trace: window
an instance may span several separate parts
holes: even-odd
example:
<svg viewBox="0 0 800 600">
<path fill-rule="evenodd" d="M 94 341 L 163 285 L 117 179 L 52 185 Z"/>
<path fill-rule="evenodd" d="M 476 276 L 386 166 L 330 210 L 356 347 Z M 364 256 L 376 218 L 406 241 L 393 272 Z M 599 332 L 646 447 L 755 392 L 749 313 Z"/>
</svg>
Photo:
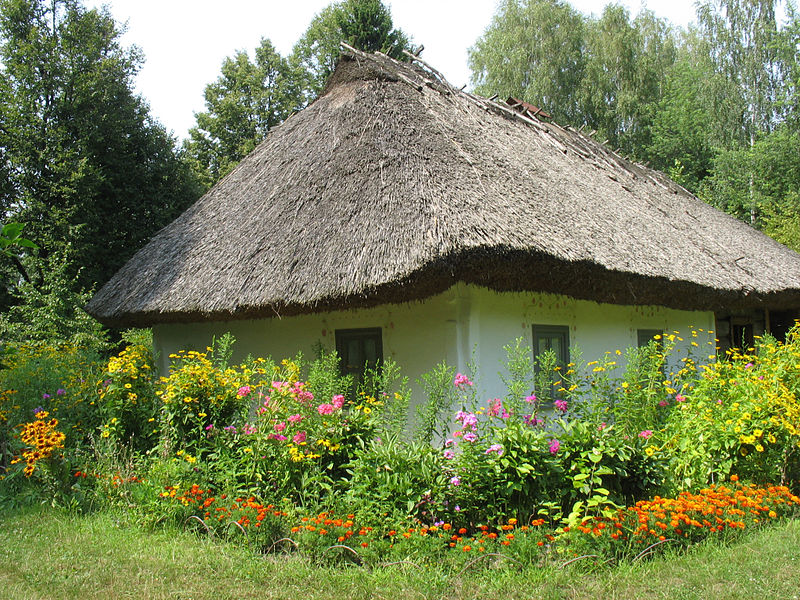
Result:
<svg viewBox="0 0 800 600">
<path fill-rule="evenodd" d="M 383 355 L 382 350 L 382 339 L 381 328 L 363 328 L 361 329 L 349 329 L 335 330 L 336 350 L 340 360 L 340 369 L 343 375 L 353 375 L 355 382 L 361 381 L 365 368 L 374 368 L 382 362 Z"/>
<path fill-rule="evenodd" d="M 751 320 L 744 318 L 731 318 L 731 323 L 730 327 L 731 335 L 731 346 L 737 348 L 745 350 L 754 346 L 754 325 Z"/>
<path fill-rule="evenodd" d="M 540 389 L 536 392 L 543 398 L 554 398 L 553 383 L 558 380 L 555 373 L 549 375 L 541 372 L 539 361 L 546 351 L 552 351 L 555 356 L 556 364 L 564 369 L 569 362 L 569 326 L 544 325 L 533 325 L 533 352 L 537 385 L 541 388 L 542 381 L 549 381 L 549 393 L 545 393 L 544 389 Z"/>
<path fill-rule="evenodd" d="M 637 329 L 637 347 L 641 348 L 647 346 L 649 342 L 656 338 L 656 336 L 661 336 L 656 341 L 659 346 L 662 344 L 663 332 L 662 330 L 652 329 Z"/>
</svg>

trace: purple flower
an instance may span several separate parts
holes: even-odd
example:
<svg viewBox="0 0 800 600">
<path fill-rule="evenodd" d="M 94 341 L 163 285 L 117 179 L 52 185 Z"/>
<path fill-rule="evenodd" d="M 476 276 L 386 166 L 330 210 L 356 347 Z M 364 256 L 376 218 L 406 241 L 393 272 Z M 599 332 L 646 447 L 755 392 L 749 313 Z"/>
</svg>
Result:
<svg viewBox="0 0 800 600">
<path fill-rule="evenodd" d="M 280 434 L 270 434 L 269 433 L 268 438 L 275 439 L 280 441 L 284 441 L 288 439 L 287 436 Z"/>
<path fill-rule="evenodd" d="M 540 426 L 544 424 L 544 419 L 537 417 L 533 415 L 526 415 L 522 417 L 525 424 L 533 427 Z"/>
<path fill-rule="evenodd" d="M 66 390 L 62 388 L 59 388 L 56 393 L 59 396 L 61 396 L 65 394 L 66 392 Z"/>
<path fill-rule="evenodd" d="M 560 442 L 556 439 L 552 439 L 549 445 L 549 452 L 554 455 L 559 451 L 560 447 Z"/>
<path fill-rule="evenodd" d="M 753 363 L 751 361 L 744 366 L 744 369 L 751 369 L 749 368 L 753 367 Z"/>
<path fill-rule="evenodd" d="M 444 444 L 445 448 L 449 448 L 452 447 L 455 443 L 456 442 L 452 439 L 447 439 Z"/>
<path fill-rule="evenodd" d="M 42 398 L 46 400 L 51 398 L 51 396 L 49 394 L 45 393 L 42 396 Z"/>
<path fill-rule="evenodd" d="M 463 439 L 466 441 L 471 443 L 476 441 L 479 437 L 473 432 L 469 432 L 465 434 L 464 433 Z"/>
<path fill-rule="evenodd" d="M 236 431 L 237 431 L 235 426 L 231 425 L 227 426 L 226 425 L 223 429 L 228 432 L 234 433 L 235 435 Z"/>
<path fill-rule="evenodd" d="M 502 456 L 504 450 L 501 444 L 492 444 L 485 452 L 485 454 L 489 454 L 495 452 L 498 456 Z"/>
<path fill-rule="evenodd" d="M 456 512 L 460 512 L 461 511 L 461 507 L 458 505 L 457 504 L 454 508 L 454 509 Z"/>
<path fill-rule="evenodd" d="M 568 402 L 562 399 L 558 399 L 554 401 L 554 405 L 557 410 L 563 413 L 567 412 L 568 407 Z"/>
<path fill-rule="evenodd" d="M 452 460 L 455 456 L 454 451 L 450 449 L 446 449 L 443 453 L 443 457 L 448 460 Z"/>
<path fill-rule="evenodd" d="M 460 485 L 461 481 L 459 477 L 457 476 L 453 476 L 450 480 L 450 484 L 454 486 L 456 486 Z"/>
</svg>

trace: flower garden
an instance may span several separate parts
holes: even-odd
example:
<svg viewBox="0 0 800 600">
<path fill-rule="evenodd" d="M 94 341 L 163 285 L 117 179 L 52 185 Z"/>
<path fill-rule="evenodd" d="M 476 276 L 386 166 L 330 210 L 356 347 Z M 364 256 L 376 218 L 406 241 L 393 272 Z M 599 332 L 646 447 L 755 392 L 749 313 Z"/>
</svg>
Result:
<svg viewBox="0 0 800 600">
<path fill-rule="evenodd" d="M 644 559 L 667 548 L 682 549 L 707 539 L 731 540 L 745 531 L 800 514 L 800 329 L 795 328 L 784 343 L 766 337 L 755 348 L 718 358 L 709 349 L 679 350 L 677 331 L 640 349 L 619 350 L 584 364 L 576 349 L 571 363 L 560 369 L 546 355 L 538 372 L 520 339 L 507 345 L 503 376 L 507 389 L 503 398 L 479 398 L 479 372 L 457 373 L 445 364 L 437 365 L 418 382 L 425 397 L 413 398 L 408 380 L 390 360 L 357 382 L 340 374 L 335 353 L 287 359 L 249 358 L 241 364 L 231 364 L 233 339 L 225 335 L 204 352 L 190 351 L 172 354 L 170 372 L 157 375 L 147 332 L 127 332 L 125 350 L 106 359 L 94 348 L 22 346 L 7 349 L 0 372 L 0 501 L 6 507 L 49 502 L 75 511 L 124 510 L 151 528 L 169 523 L 205 536 L 239 541 L 258 553 L 299 553 L 321 563 L 369 565 L 449 562 L 456 566 L 596 563 Z"/>
</svg>

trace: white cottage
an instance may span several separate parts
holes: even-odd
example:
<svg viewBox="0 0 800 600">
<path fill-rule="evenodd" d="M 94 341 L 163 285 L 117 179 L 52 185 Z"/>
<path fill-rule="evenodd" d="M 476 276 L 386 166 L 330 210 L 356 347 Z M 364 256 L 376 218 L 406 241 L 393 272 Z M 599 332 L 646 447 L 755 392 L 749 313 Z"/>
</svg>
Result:
<svg viewBox="0 0 800 600">
<path fill-rule="evenodd" d="M 151 326 L 162 357 L 180 348 L 205 347 L 213 336 L 230 330 L 238 340 L 238 353 L 282 357 L 310 351 L 318 343 L 338 349 L 346 364 L 355 369 L 367 359 L 392 356 L 413 380 L 443 359 L 463 370 L 476 346 L 486 394 L 500 394 L 497 373 L 504 343 L 523 336 L 535 354 L 545 347 L 564 352 L 570 344 L 580 345 L 586 357 L 637 344 L 659 331 L 717 330 L 723 342 L 789 326 L 800 304 L 800 256 L 739 221 L 698 200 L 662 174 L 630 162 L 578 131 L 539 120 L 528 108 L 488 100 L 454 88 L 419 58 L 403 64 L 382 55 L 346 49 L 322 97 L 277 128 L 231 173 L 138 252 L 91 300 L 88 311 L 110 326 Z"/>
</svg>

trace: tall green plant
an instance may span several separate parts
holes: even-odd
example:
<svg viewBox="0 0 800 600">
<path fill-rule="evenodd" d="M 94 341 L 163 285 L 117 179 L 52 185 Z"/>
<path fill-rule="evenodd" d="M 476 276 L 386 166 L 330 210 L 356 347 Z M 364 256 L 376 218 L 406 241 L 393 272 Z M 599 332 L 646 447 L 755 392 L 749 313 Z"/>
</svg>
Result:
<svg viewBox="0 0 800 600">
<path fill-rule="evenodd" d="M 442 362 L 437 365 L 430 371 L 422 375 L 417 383 L 422 387 L 424 394 L 424 401 L 417 406 L 417 415 L 415 435 L 415 441 L 432 444 L 436 438 L 443 440 L 449 431 L 449 418 L 452 410 L 459 399 L 454 381 L 456 373 L 455 369 Z"/>
</svg>

